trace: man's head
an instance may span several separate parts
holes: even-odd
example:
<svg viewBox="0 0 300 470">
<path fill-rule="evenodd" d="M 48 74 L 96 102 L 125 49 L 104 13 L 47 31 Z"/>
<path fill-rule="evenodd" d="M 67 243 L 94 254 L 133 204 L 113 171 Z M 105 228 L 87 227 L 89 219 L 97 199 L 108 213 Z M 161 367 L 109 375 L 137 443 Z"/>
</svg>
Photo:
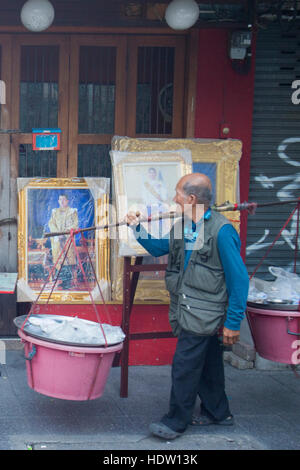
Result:
<svg viewBox="0 0 300 470">
<path fill-rule="evenodd" d="M 205 175 L 201 173 L 193 173 L 183 176 L 178 182 L 176 186 L 176 193 L 174 198 L 174 202 L 178 205 L 182 212 L 184 212 L 188 215 L 194 215 L 197 205 L 203 205 L 203 209 L 206 210 L 210 205 L 212 198 L 212 185 L 210 179 Z"/>
<path fill-rule="evenodd" d="M 68 207 L 69 201 L 67 196 L 65 195 L 60 195 L 58 201 L 61 208 L 64 209 Z"/>
</svg>

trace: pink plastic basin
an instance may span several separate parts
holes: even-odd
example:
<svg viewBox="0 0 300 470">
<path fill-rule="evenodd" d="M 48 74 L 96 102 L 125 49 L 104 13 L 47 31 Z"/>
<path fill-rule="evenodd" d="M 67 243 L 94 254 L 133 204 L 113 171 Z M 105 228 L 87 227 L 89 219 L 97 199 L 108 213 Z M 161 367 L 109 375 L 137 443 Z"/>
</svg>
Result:
<svg viewBox="0 0 300 470">
<path fill-rule="evenodd" d="M 261 357 L 277 362 L 291 364 L 295 364 L 299 363 L 299 353 L 297 356 L 297 349 L 299 352 L 300 338 L 300 311 L 295 311 L 273 310 L 256 308 L 247 306 L 247 316 L 256 350 Z"/>
<path fill-rule="evenodd" d="M 26 335 L 23 330 L 19 329 L 18 333 L 25 345 L 25 353 L 28 384 L 33 390 L 45 395 L 62 399 L 73 400 L 88 400 L 100 397 L 103 393 L 113 360 L 116 352 L 121 351 L 123 344 L 121 343 L 113 346 L 103 347 L 93 347 L 71 346 L 49 342 Z"/>
</svg>

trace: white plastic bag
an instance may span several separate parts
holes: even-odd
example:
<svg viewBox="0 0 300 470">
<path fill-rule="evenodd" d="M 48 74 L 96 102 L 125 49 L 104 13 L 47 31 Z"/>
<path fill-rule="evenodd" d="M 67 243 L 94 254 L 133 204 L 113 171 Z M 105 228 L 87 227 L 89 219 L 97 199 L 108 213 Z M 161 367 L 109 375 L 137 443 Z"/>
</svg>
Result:
<svg viewBox="0 0 300 470">
<path fill-rule="evenodd" d="M 283 303 L 298 304 L 300 299 L 300 277 L 296 274 L 278 267 L 270 266 L 269 269 L 270 273 L 275 277 L 275 281 L 267 281 L 257 278 L 252 278 L 250 282 L 248 301 L 259 303 Z"/>
</svg>

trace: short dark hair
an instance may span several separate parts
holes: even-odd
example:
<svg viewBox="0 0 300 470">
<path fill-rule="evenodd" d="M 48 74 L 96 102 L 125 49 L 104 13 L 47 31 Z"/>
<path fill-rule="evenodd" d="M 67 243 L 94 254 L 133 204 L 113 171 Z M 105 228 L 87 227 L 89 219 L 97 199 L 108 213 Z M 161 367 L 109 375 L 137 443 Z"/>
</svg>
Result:
<svg viewBox="0 0 300 470">
<path fill-rule="evenodd" d="M 212 192 L 208 186 L 197 185 L 186 182 L 183 186 L 183 190 L 186 195 L 192 195 L 192 193 L 195 197 L 196 195 L 197 203 L 209 205 L 211 203 L 212 197 Z"/>
</svg>

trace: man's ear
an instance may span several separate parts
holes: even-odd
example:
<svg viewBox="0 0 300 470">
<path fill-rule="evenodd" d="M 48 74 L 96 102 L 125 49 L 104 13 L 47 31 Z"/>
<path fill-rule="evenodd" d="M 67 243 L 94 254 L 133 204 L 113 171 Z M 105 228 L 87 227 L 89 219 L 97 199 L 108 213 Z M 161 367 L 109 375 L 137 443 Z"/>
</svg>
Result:
<svg viewBox="0 0 300 470">
<path fill-rule="evenodd" d="M 194 194 L 190 194 L 189 197 L 189 203 L 193 205 L 197 203 L 197 199 L 195 195 Z"/>
</svg>

